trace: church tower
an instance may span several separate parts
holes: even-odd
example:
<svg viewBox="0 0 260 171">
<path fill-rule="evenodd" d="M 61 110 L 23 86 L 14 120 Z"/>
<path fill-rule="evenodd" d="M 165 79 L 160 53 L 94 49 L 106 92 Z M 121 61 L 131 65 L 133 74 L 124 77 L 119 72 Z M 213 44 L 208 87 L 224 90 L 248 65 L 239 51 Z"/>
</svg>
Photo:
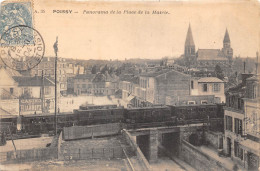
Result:
<svg viewBox="0 0 260 171">
<path fill-rule="evenodd" d="M 195 46 L 193 39 L 191 28 L 190 23 L 189 26 L 186 38 L 184 51 L 185 61 L 186 66 L 190 68 L 191 65 L 196 63 L 196 59 Z"/>
<path fill-rule="evenodd" d="M 222 51 L 225 57 L 229 59 L 230 63 L 232 61 L 233 55 L 233 49 L 231 47 L 230 39 L 229 34 L 227 28 L 226 30 L 223 42 L 223 46 Z"/>
</svg>

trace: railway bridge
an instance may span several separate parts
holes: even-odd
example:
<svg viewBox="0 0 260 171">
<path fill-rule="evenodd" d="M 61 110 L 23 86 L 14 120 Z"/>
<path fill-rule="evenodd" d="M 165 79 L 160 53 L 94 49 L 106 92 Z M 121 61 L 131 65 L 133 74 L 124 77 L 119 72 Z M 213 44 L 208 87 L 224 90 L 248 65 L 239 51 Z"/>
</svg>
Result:
<svg viewBox="0 0 260 171">
<path fill-rule="evenodd" d="M 175 126 L 161 127 L 147 128 L 133 129 L 127 130 L 132 137 L 136 140 L 136 143 L 139 147 L 146 158 L 150 163 L 156 162 L 158 159 L 158 146 L 162 146 L 169 151 L 168 152 L 174 155 L 178 156 L 181 146 L 181 140 L 186 140 L 194 144 L 201 142 L 203 139 L 204 133 L 208 127 L 204 124 L 203 123 L 199 124 L 195 124 Z"/>
</svg>

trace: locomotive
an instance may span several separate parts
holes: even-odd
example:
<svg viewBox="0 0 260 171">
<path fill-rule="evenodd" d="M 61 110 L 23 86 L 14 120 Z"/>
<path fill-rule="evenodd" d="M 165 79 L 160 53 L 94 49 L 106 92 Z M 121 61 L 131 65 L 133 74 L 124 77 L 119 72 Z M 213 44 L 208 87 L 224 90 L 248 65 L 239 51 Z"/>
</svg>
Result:
<svg viewBox="0 0 260 171">
<path fill-rule="evenodd" d="M 145 127 L 145 125 L 151 126 L 184 124 L 199 123 L 205 122 L 205 120 L 210 120 L 216 118 L 224 118 L 223 104 L 205 104 L 201 105 L 175 106 L 167 105 L 169 106 L 134 108 L 125 108 L 112 106 L 108 106 L 95 108 L 94 107 L 88 108 L 80 107 L 79 109 L 75 109 L 72 113 L 61 113 L 57 114 L 57 127 L 59 131 L 64 127 L 69 127 L 75 125 L 81 126 L 86 125 L 100 124 L 109 123 L 116 123 L 120 122 L 125 124 L 133 128 L 137 128 L 136 125 L 140 127 Z M 34 134 L 49 133 L 54 131 L 55 125 L 55 114 L 42 114 L 40 115 L 28 115 L 17 117 L 21 119 L 13 118 L 9 119 L 0 119 L 0 125 L 6 125 L 3 123 L 9 123 L 9 127 L 11 127 L 12 133 L 15 134 L 19 124 L 21 125 L 21 131 L 28 134 Z"/>
</svg>

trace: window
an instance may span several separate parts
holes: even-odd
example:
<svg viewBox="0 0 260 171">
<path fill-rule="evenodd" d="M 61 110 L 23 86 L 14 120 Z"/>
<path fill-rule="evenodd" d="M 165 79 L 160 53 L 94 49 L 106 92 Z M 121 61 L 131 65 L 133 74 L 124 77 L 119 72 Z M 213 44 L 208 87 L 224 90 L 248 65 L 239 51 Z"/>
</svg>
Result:
<svg viewBox="0 0 260 171">
<path fill-rule="evenodd" d="M 241 159 L 242 161 L 243 159 L 243 149 L 241 149 L 238 142 L 236 141 L 234 141 L 234 153 L 235 157 L 237 157 Z"/>
<path fill-rule="evenodd" d="M 220 84 L 216 83 L 215 83 L 213 87 L 214 87 L 214 92 L 219 92 L 220 90 Z"/>
<path fill-rule="evenodd" d="M 232 121 L 232 117 L 228 116 L 225 116 L 225 124 L 226 130 L 232 131 L 232 126 L 233 128 Z"/>
<path fill-rule="evenodd" d="M 242 120 L 235 118 L 235 133 L 238 134 L 242 135 Z"/>
<path fill-rule="evenodd" d="M 82 88 L 86 88 L 86 84 L 82 84 Z"/>
<path fill-rule="evenodd" d="M 191 84 L 191 89 L 194 89 L 194 83 L 192 79 Z"/>
<path fill-rule="evenodd" d="M 48 95 L 51 94 L 51 88 L 49 87 L 44 87 L 44 94 Z"/>
<path fill-rule="evenodd" d="M 207 92 L 207 84 L 203 84 L 203 91 L 206 92 Z"/>
<path fill-rule="evenodd" d="M 195 101 L 188 101 L 188 104 L 196 104 Z"/>
<path fill-rule="evenodd" d="M 207 100 L 201 100 L 201 104 L 208 104 Z"/>
<path fill-rule="evenodd" d="M 10 88 L 10 93 L 13 94 L 13 88 Z"/>
</svg>

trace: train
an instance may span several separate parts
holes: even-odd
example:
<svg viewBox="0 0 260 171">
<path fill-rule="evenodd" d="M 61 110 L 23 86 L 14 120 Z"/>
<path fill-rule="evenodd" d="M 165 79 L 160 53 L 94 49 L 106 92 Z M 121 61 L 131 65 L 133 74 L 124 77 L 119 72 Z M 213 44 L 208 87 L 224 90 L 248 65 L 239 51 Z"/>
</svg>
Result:
<svg viewBox="0 0 260 171">
<path fill-rule="evenodd" d="M 95 124 L 116 123 L 123 123 L 131 128 L 135 128 L 144 126 L 148 124 L 149 126 L 154 125 L 173 125 L 184 124 L 201 123 L 211 119 L 223 118 L 224 116 L 223 104 L 204 104 L 200 105 L 196 105 L 174 106 L 169 105 L 163 106 L 146 107 L 138 108 L 129 108 L 117 107 L 113 105 L 98 106 L 96 107 L 93 106 L 89 107 L 80 107 L 79 109 L 75 109 L 72 113 L 57 113 L 57 129 L 62 131 L 63 127 L 91 125 Z M 39 114 L 35 115 L 26 115 L 15 118 L 0 118 L 0 125 L 8 125 L 9 129 L 8 130 L 1 127 L 1 131 L 10 131 L 15 134 L 18 130 L 23 133 L 34 135 L 37 134 L 50 133 L 54 132 L 55 124 L 55 114 Z"/>
</svg>

